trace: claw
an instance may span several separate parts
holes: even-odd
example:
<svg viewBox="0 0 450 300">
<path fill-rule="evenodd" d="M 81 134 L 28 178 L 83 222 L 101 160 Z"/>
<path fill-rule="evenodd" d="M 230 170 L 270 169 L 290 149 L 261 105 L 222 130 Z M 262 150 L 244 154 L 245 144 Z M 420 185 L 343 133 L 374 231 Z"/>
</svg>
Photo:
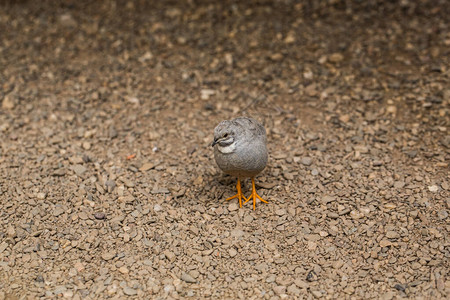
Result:
<svg viewBox="0 0 450 300">
<path fill-rule="evenodd" d="M 240 180 L 238 177 L 236 188 L 237 190 L 237 194 L 226 199 L 227 200 L 231 200 L 238 197 L 239 201 L 240 208 L 242 208 L 242 197 L 247 203 L 248 199 L 242 194 Z"/>
<path fill-rule="evenodd" d="M 253 209 L 256 210 L 256 199 L 258 199 L 263 202 L 265 203 L 269 203 L 267 201 L 262 198 L 256 193 L 256 189 L 255 184 L 254 177 L 251 178 L 252 182 L 252 192 L 250 196 L 248 197 L 244 203 L 244 204 L 248 202 L 249 200 L 253 198 Z M 245 197 L 244 198 L 245 200 Z"/>
</svg>

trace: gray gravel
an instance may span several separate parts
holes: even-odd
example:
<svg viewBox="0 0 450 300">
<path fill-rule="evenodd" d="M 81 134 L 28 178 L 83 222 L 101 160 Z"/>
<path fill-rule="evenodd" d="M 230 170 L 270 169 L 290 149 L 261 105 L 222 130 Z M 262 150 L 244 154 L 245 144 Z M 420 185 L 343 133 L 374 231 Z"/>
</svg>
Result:
<svg viewBox="0 0 450 300">
<path fill-rule="evenodd" d="M 196 2 L 173 3 L 121 1 L 2 1 L 0 11 L 0 299 L 56 298 L 91 299 L 113 298 L 194 299 L 359 299 L 382 298 L 448 299 L 450 293 L 449 268 L 449 200 L 450 8 L 445 1 L 315 1 L 295 3 L 291 1 Z M 220 120 L 248 114 L 264 123 L 268 131 L 270 158 L 267 169 L 258 178 L 258 191 L 270 204 L 259 204 L 256 211 L 224 200 L 235 192 L 235 180 L 222 174 L 215 166 L 210 145 L 213 129 Z M 245 182 L 243 191 L 250 193 L 250 182 Z"/>
</svg>

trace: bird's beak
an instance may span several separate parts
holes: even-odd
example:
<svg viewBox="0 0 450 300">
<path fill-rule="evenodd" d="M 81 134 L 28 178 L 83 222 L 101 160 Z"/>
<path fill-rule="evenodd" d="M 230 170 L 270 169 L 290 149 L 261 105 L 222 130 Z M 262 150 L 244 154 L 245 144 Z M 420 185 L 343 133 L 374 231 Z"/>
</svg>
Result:
<svg viewBox="0 0 450 300">
<path fill-rule="evenodd" d="M 211 147 L 214 147 L 219 141 L 219 139 L 214 139 L 214 140 L 211 145 Z"/>
</svg>

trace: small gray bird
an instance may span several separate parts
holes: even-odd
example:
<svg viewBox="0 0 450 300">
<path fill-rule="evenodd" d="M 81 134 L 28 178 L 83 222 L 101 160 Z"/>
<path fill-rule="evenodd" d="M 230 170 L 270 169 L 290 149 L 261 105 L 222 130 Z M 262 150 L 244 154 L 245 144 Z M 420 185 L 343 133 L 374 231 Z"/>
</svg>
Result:
<svg viewBox="0 0 450 300">
<path fill-rule="evenodd" d="M 214 140 L 212 144 L 215 160 L 220 169 L 227 174 L 237 177 L 237 194 L 226 199 L 227 201 L 238 197 L 240 206 L 242 208 L 242 199 L 245 200 L 244 204 L 253 198 L 253 209 L 256 210 L 256 200 L 257 198 L 263 202 L 268 203 L 256 193 L 255 182 L 254 178 L 258 174 L 265 168 L 268 158 L 268 154 L 266 144 L 267 141 L 265 128 L 259 122 L 254 119 L 246 117 L 239 117 L 232 120 L 225 120 L 219 123 L 214 130 Z M 250 176 L 252 183 L 252 194 L 247 198 L 242 194 L 240 180 Z"/>
</svg>

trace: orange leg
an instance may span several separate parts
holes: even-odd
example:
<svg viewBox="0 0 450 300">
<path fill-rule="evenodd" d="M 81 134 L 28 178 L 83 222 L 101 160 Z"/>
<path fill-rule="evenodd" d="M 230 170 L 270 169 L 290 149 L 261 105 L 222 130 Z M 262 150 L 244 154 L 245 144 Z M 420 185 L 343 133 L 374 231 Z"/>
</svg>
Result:
<svg viewBox="0 0 450 300">
<path fill-rule="evenodd" d="M 244 204 L 249 201 L 249 200 L 253 198 L 253 208 L 255 211 L 256 207 L 256 200 L 257 198 L 261 201 L 265 203 L 269 203 L 268 202 L 260 197 L 256 192 L 255 182 L 254 177 L 251 178 L 252 184 L 252 192 L 250 196 L 248 197 L 244 203 Z"/>
<path fill-rule="evenodd" d="M 240 179 L 238 178 L 236 187 L 237 191 L 237 194 L 233 196 L 226 199 L 226 200 L 230 200 L 236 198 L 240 199 L 239 200 L 239 204 L 242 209 L 242 199 L 248 201 L 246 197 L 242 194 L 241 189 Z"/>
</svg>

